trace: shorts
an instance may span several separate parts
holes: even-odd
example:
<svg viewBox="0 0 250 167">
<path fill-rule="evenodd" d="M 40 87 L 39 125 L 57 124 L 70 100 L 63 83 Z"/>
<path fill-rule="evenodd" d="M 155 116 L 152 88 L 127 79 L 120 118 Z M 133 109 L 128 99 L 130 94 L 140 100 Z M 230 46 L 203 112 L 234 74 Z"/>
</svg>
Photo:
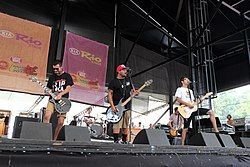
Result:
<svg viewBox="0 0 250 167">
<path fill-rule="evenodd" d="M 55 110 L 54 105 L 55 104 L 49 101 L 47 105 L 46 111 L 50 111 L 52 114 Z M 62 117 L 66 118 L 66 113 L 60 113 L 56 111 L 57 113 L 57 117 Z"/>
<path fill-rule="evenodd" d="M 210 109 L 200 108 L 198 108 L 198 111 L 192 113 L 190 117 L 188 119 L 184 119 L 184 129 L 189 128 L 191 120 L 195 118 L 196 115 L 197 117 L 199 111 L 199 115 L 203 115 L 207 115 L 207 114 Z"/>
<path fill-rule="evenodd" d="M 123 116 L 119 122 L 118 123 L 114 123 L 113 125 L 113 129 L 119 129 L 123 128 L 124 129 L 128 128 L 129 124 L 129 120 L 131 115 L 131 110 L 128 110 L 124 112 Z"/>
</svg>

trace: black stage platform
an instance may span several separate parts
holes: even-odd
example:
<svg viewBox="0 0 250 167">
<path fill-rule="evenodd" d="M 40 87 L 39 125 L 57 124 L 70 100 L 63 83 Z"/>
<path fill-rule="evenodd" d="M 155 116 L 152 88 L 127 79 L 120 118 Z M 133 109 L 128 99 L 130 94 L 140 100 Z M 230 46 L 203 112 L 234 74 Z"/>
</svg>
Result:
<svg viewBox="0 0 250 167">
<path fill-rule="evenodd" d="M 106 167 L 161 167 L 184 166 L 188 167 L 191 166 L 210 166 L 217 167 L 221 166 L 226 167 L 245 167 L 250 166 L 250 149 L 242 148 L 209 147 L 203 146 L 163 146 L 159 147 L 147 145 L 136 144 L 118 144 L 103 142 L 57 142 L 30 140 L 10 139 L 0 138 L 0 167 L 39 167 L 43 166 L 50 167 L 74 167 L 78 166 L 95 167 L 99 166 Z"/>
</svg>

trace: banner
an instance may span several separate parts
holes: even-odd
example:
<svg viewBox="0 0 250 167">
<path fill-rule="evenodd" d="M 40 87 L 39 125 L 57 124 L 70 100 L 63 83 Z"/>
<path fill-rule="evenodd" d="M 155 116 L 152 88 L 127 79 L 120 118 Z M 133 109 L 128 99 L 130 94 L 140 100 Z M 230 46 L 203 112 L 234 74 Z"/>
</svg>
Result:
<svg viewBox="0 0 250 167">
<path fill-rule="evenodd" d="M 32 93 L 36 93 L 40 94 L 43 93 L 43 90 L 38 84 L 32 83 L 29 80 L 30 75 L 37 76 L 40 80 L 44 81 L 46 77 L 47 65 L 48 54 L 50 38 L 51 28 L 46 26 L 4 14 L 0 12 L 0 78 L 0 89 L 12 90 L 17 91 Z"/>
<path fill-rule="evenodd" d="M 94 104 L 103 105 L 104 103 L 105 91 L 106 73 L 108 53 L 108 46 L 74 34 L 67 31 L 66 38 L 65 49 L 64 54 L 63 67 L 66 72 L 70 73 L 73 78 L 75 84 L 70 94 L 70 99 L 75 100 L 80 102 L 84 102 Z"/>
</svg>

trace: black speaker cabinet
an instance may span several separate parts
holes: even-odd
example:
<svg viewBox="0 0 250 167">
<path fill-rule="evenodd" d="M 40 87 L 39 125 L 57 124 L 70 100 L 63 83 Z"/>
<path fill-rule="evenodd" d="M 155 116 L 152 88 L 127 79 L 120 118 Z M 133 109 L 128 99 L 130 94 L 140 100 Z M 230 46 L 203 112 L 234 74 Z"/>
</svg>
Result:
<svg viewBox="0 0 250 167">
<path fill-rule="evenodd" d="M 169 141 L 166 134 L 163 130 L 155 129 L 143 129 L 137 134 L 133 142 L 133 144 L 147 144 L 155 146 L 166 146 L 170 145 Z"/>
<path fill-rule="evenodd" d="M 32 122 L 23 121 L 23 123 L 21 131 L 20 138 L 24 139 L 41 140 L 51 141 L 52 139 L 52 125 L 50 123 L 46 123 Z"/>
<path fill-rule="evenodd" d="M 216 133 L 198 133 L 196 134 L 190 138 L 188 145 L 189 143 L 189 145 L 202 146 L 217 147 L 222 147 L 215 134 Z"/>
<path fill-rule="evenodd" d="M 218 134 L 216 135 L 221 145 L 224 147 L 234 148 L 237 147 L 234 141 L 230 135 L 222 134 Z"/>
<path fill-rule="evenodd" d="M 20 138 L 21 128 L 22 130 L 23 121 L 36 122 L 40 121 L 39 120 L 38 118 L 32 118 L 24 117 L 16 116 L 15 119 L 13 131 L 13 133 L 12 137 L 15 138 Z"/>
<path fill-rule="evenodd" d="M 64 125 L 66 126 L 63 126 L 58 136 L 58 140 L 68 141 L 73 142 L 71 141 L 84 142 L 90 142 L 90 133 L 87 127 L 81 127 L 68 125 Z"/>
</svg>

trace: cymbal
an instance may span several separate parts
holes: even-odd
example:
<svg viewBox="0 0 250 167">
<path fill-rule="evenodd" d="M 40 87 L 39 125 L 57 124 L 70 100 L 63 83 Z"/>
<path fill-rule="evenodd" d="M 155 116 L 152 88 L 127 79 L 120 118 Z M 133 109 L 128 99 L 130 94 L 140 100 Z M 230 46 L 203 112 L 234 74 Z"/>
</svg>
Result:
<svg viewBox="0 0 250 167">
<path fill-rule="evenodd" d="M 83 117 L 90 118 L 96 118 L 93 116 L 85 116 Z"/>
</svg>

